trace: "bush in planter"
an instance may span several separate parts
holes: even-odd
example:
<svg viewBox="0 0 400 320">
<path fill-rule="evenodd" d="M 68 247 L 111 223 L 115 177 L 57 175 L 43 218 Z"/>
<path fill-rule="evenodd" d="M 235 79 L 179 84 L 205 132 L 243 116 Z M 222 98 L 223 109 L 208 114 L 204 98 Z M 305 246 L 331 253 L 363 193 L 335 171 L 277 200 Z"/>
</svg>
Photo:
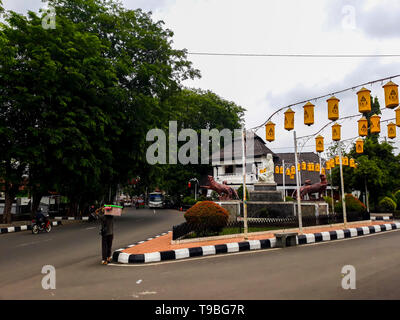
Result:
<svg viewBox="0 0 400 320">
<path fill-rule="evenodd" d="M 192 197 L 190 196 L 188 196 L 183 199 L 183 204 L 186 205 L 192 206 L 192 205 L 196 204 L 197 200 L 196 200 Z"/>
<path fill-rule="evenodd" d="M 356 212 L 361 213 L 366 211 L 366 206 L 358 199 L 352 195 L 350 194 L 346 194 L 345 196 L 346 210 L 348 212 Z M 342 202 L 340 199 L 335 205 L 335 212 L 339 213 L 343 211 Z"/>
<path fill-rule="evenodd" d="M 332 212 L 333 212 L 332 202 L 332 198 L 329 196 L 324 196 L 323 198 L 326 203 L 327 203 L 329 207 L 329 211 Z"/>
<path fill-rule="evenodd" d="M 294 198 L 290 196 L 286 196 L 285 200 L 288 202 L 292 201 L 296 201 L 295 200 Z"/>
<path fill-rule="evenodd" d="M 238 195 L 240 200 L 243 200 L 243 186 L 241 186 L 237 189 L 237 193 Z M 246 199 L 249 200 L 249 195 L 247 187 L 246 190 Z"/>
<path fill-rule="evenodd" d="M 229 212 L 217 204 L 211 201 L 203 201 L 199 202 L 186 211 L 184 215 L 187 222 L 191 227 L 198 235 L 203 236 L 210 234 L 215 234 L 220 232 L 227 224 L 229 217 Z"/>
<path fill-rule="evenodd" d="M 394 200 L 389 197 L 384 197 L 383 199 L 379 201 L 379 207 L 382 212 L 389 212 L 393 213 L 396 209 L 396 205 L 397 206 Z"/>
</svg>

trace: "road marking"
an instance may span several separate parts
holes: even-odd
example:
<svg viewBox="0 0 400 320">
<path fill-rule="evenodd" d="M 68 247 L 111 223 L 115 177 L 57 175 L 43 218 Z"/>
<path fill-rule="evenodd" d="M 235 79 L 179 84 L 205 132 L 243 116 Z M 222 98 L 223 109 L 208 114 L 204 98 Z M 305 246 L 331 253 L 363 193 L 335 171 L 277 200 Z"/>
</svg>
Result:
<svg viewBox="0 0 400 320">
<path fill-rule="evenodd" d="M 84 230 L 89 230 L 96 229 L 96 227 L 89 227 Z"/>
<path fill-rule="evenodd" d="M 164 261 L 152 263 L 134 264 L 123 264 L 111 263 L 107 266 L 122 267 L 144 267 L 157 266 L 176 263 L 196 261 L 197 260 L 209 259 L 220 258 L 228 257 L 237 255 L 252 254 L 263 253 L 270 252 L 278 250 L 282 250 L 282 248 L 269 248 L 265 249 L 245 251 L 233 253 L 229 253 L 218 255 L 213 255 L 184 259 L 178 260 Z M 324 244 L 335 243 L 343 241 L 359 239 L 365 237 L 370 237 L 400 231 L 400 229 L 376 233 L 360 236 L 342 239 L 338 240 L 334 240 L 321 242 L 299 245 L 295 247 L 289 247 L 290 249 L 295 248 L 300 248 L 306 246 L 310 246 Z"/>
<path fill-rule="evenodd" d="M 17 245 L 16 247 L 20 247 L 32 245 L 37 244 L 44 242 L 47 242 L 53 240 L 51 239 L 47 239 L 45 240 L 37 241 L 33 242 L 25 243 Z"/>
</svg>

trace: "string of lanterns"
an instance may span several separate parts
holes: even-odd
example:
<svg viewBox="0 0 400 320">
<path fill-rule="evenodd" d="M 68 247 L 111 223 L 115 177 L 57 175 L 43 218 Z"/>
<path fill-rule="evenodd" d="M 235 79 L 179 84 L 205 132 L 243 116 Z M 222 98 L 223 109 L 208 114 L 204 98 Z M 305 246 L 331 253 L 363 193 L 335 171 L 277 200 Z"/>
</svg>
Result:
<svg viewBox="0 0 400 320">
<path fill-rule="evenodd" d="M 371 112 L 371 91 L 363 87 L 357 92 L 358 108 L 362 116 L 358 121 L 358 129 L 360 137 L 364 137 L 368 135 L 368 121 L 364 114 Z M 386 108 L 393 109 L 399 106 L 398 85 L 391 81 L 383 85 L 385 95 L 385 102 Z M 328 120 L 335 121 L 339 119 L 339 104 L 340 100 L 334 96 L 326 100 L 328 107 Z M 310 126 L 314 124 L 314 111 L 315 105 L 308 101 L 303 107 L 304 111 L 304 124 Z M 396 126 L 400 128 L 400 107 L 395 110 L 396 119 L 396 123 L 390 122 L 387 126 L 388 134 L 388 138 L 392 139 L 396 138 Z M 284 114 L 284 128 L 289 131 L 293 130 L 295 122 L 294 120 L 295 112 L 289 107 Z M 375 114 L 370 117 L 370 133 L 381 133 L 381 117 Z M 265 125 L 266 133 L 266 140 L 270 142 L 275 141 L 275 130 L 276 124 L 269 120 Z M 335 122 L 332 126 L 332 141 L 341 141 L 341 125 Z M 320 153 L 324 151 L 324 138 L 320 135 L 316 137 L 316 152 Z M 363 153 L 363 140 L 360 138 L 356 141 L 356 153 Z"/>
</svg>

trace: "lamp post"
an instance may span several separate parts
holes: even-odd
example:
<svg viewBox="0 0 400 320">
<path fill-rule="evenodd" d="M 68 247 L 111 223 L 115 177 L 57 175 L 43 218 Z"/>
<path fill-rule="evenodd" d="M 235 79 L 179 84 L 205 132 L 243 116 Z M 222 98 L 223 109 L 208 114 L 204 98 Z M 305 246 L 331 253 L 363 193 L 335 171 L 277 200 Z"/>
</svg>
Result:
<svg viewBox="0 0 400 320">
<path fill-rule="evenodd" d="M 299 231 L 301 235 L 302 233 L 302 217 L 301 206 L 300 191 L 299 178 L 298 161 L 297 148 L 297 144 L 296 131 L 292 132 L 294 133 L 295 161 L 296 178 L 297 198 L 298 211 Z"/>
<path fill-rule="evenodd" d="M 245 148 L 246 144 L 245 141 L 245 137 L 246 131 L 244 126 L 242 129 L 242 158 L 243 178 L 243 199 L 244 229 L 244 237 L 247 241 L 248 226 L 247 219 L 247 209 L 246 188 L 246 157 Z"/>
<path fill-rule="evenodd" d="M 342 199 L 343 215 L 344 223 L 344 227 L 347 227 L 347 220 L 346 207 L 344 189 L 344 183 L 343 174 L 342 155 L 341 144 L 339 140 L 338 144 L 340 164 L 340 173 L 341 185 Z"/>
</svg>

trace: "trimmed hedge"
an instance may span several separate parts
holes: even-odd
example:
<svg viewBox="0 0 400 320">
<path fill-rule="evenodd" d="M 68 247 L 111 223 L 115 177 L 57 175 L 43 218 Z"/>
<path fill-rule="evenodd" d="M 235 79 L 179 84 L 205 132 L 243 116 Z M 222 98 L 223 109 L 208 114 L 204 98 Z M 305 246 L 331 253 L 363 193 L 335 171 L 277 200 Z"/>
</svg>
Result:
<svg viewBox="0 0 400 320">
<path fill-rule="evenodd" d="M 379 202 L 379 207 L 382 212 L 393 213 L 396 209 L 397 206 L 394 200 L 389 197 L 385 197 L 380 201 Z"/>
<path fill-rule="evenodd" d="M 186 211 L 184 215 L 187 222 L 190 226 L 198 235 L 203 236 L 210 234 L 218 234 L 227 225 L 229 217 L 229 212 L 217 204 L 211 201 L 203 201 L 199 202 Z"/>
<path fill-rule="evenodd" d="M 351 194 L 345 194 L 346 211 L 353 212 L 365 212 L 366 210 L 366 206 L 358 199 Z M 343 211 L 342 202 L 340 199 L 335 205 L 335 212 L 341 212 Z"/>
</svg>

